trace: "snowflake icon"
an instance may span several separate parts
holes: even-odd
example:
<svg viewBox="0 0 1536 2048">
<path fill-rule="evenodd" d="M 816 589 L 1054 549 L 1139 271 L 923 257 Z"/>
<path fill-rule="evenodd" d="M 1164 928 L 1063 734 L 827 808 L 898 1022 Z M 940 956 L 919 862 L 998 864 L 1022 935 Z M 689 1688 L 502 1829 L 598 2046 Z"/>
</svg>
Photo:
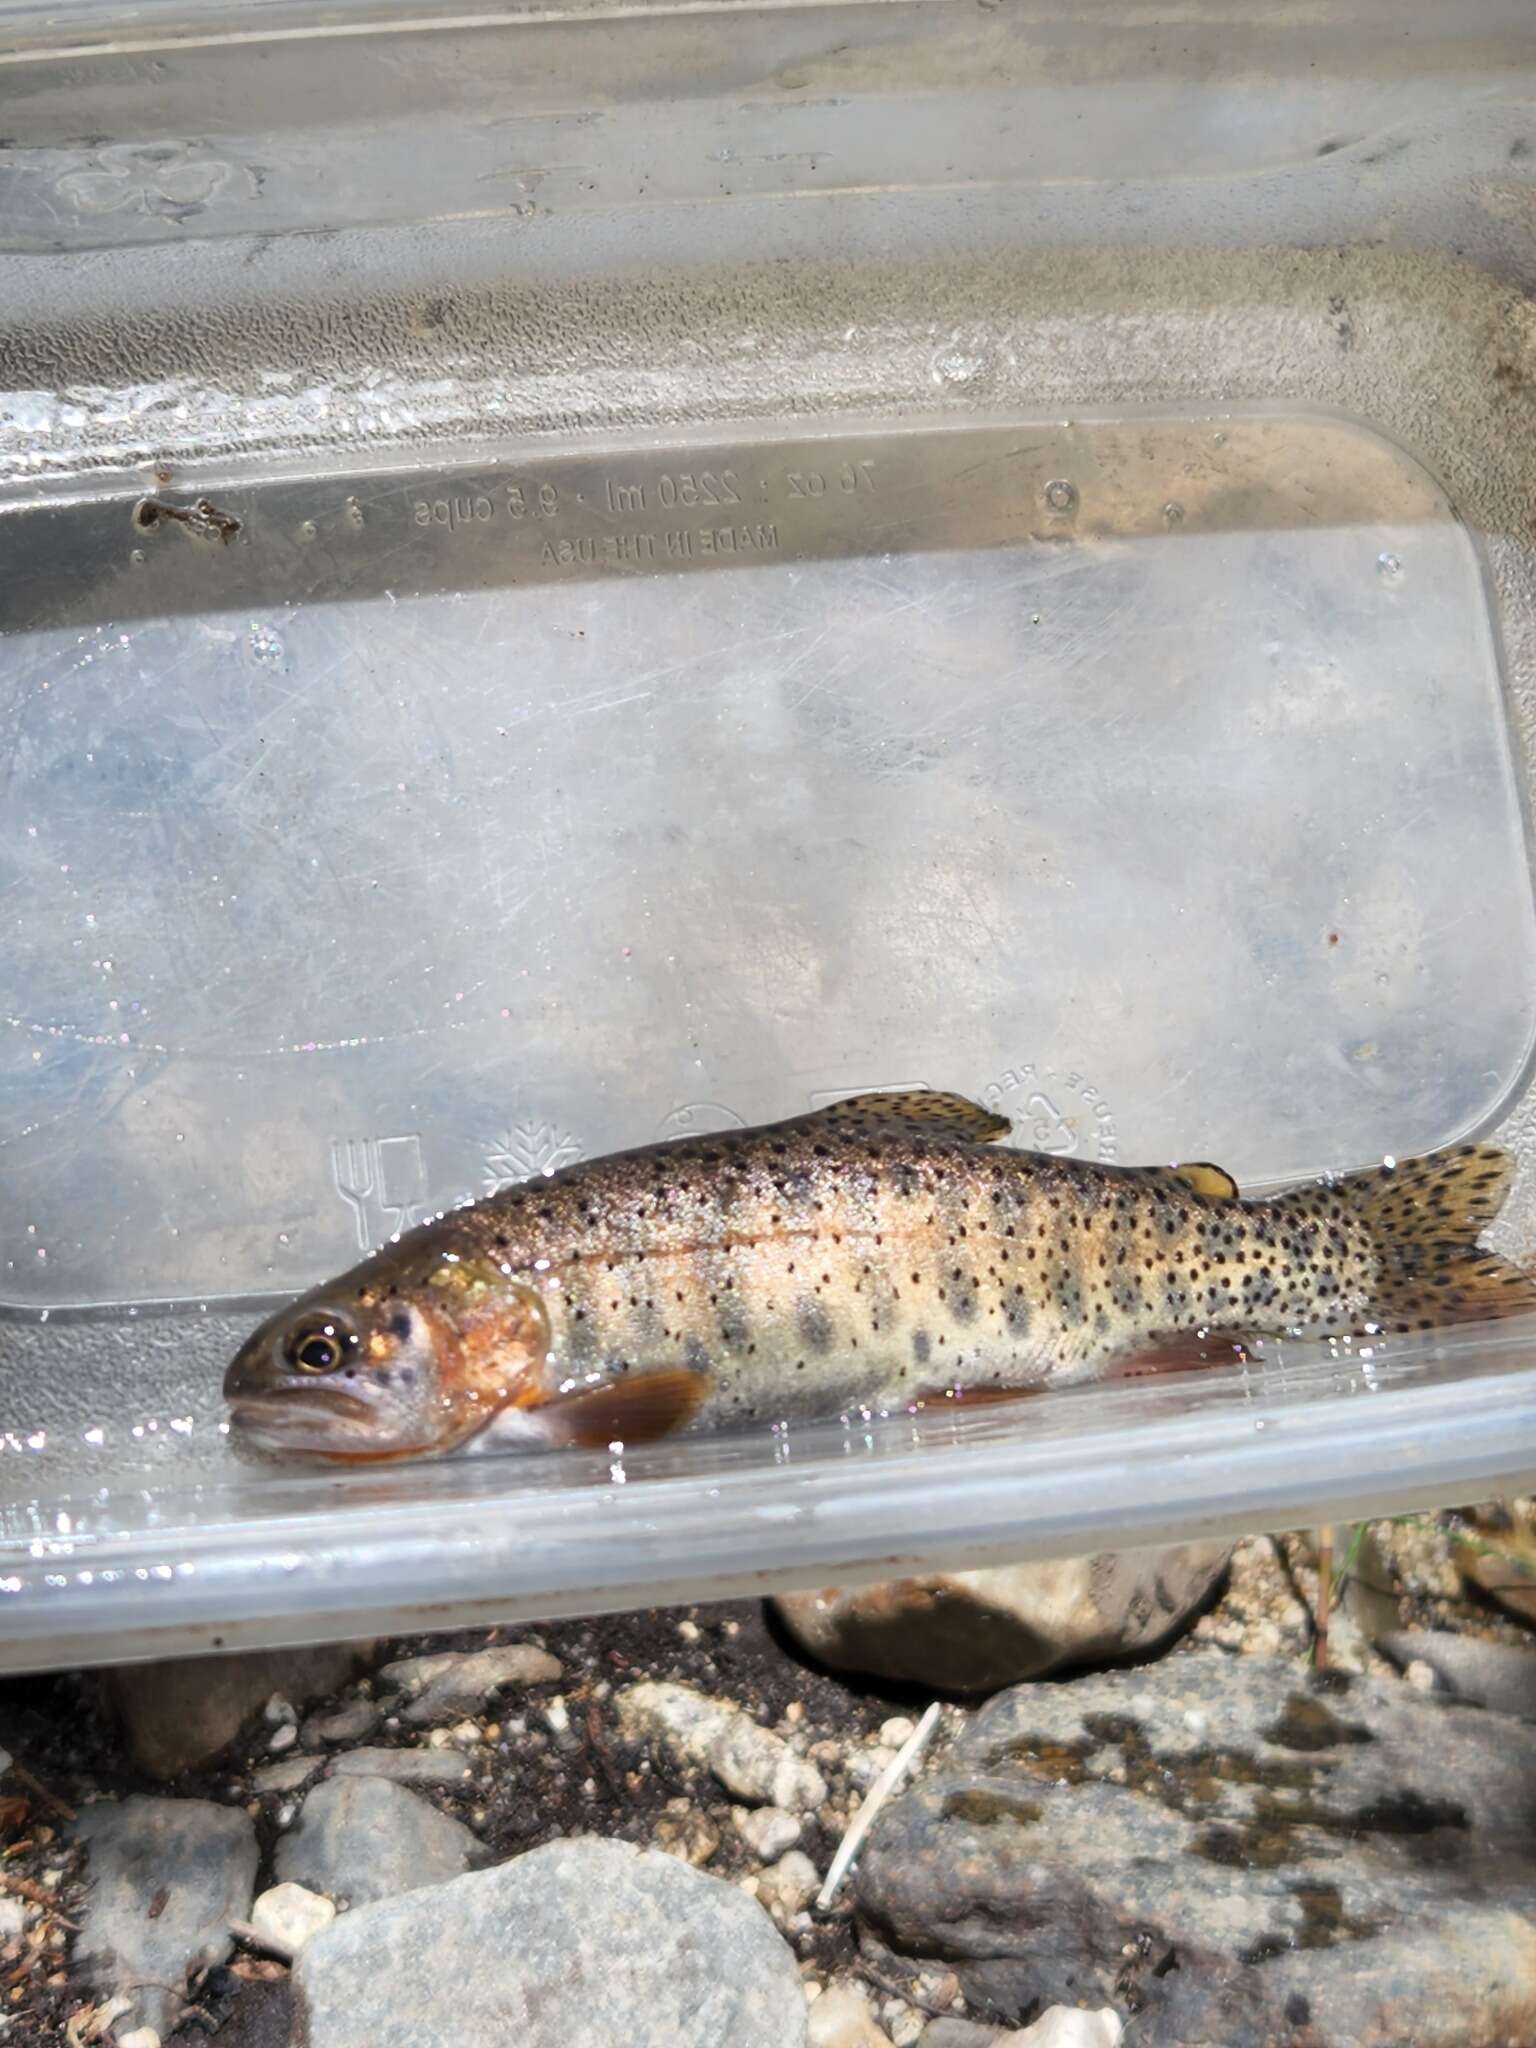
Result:
<svg viewBox="0 0 1536 2048">
<path fill-rule="evenodd" d="M 485 1156 L 485 1174 L 488 1193 L 493 1193 L 509 1185 L 550 1174 L 582 1158 L 583 1146 L 574 1136 L 549 1123 L 521 1123 L 514 1126 L 489 1148 Z"/>
<path fill-rule="evenodd" d="M 194 143 L 182 143 L 160 146 L 109 145 L 101 148 L 80 167 L 58 179 L 55 190 L 80 212 L 95 214 L 131 210 L 174 219 L 204 207 L 230 182 L 233 167 Z"/>
</svg>

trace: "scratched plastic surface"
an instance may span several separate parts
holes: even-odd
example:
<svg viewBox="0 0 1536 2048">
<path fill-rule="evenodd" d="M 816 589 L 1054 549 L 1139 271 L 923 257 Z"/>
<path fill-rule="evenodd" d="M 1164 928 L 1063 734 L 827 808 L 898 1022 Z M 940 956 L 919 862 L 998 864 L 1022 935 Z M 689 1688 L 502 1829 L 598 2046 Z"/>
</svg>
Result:
<svg viewBox="0 0 1536 2048">
<path fill-rule="evenodd" d="M 1260 415 L 715 438 L 314 482 L 209 479 L 205 493 L 240 529 L 228 545 L 191 536 L 119 493 L 13 516 L 4 527 L 0 697 L 11 759 L 0 852 L 8 941 L 0 968 L 0 1299 L 21 1310 L 272 1295 L 311 1283 L 439 1205 L 582 1157 L 679 1133 L 788 1115 L 865 1087 L 954 1086 L 1007 1109 L 1021 1142 L 1097 1160 L 1211 1155 L 1256 1186 L 1427 1148 L 1488 1127 L 1524 1070 L 1536 1011 L 1536 949 L 1519 801 L 1477 548 L 1416 462 L 1351 422 Z M 1478 876 L 1478 917 L 1462 915 L 1466 875 Z"/>
<path fill-rule="evenodd" d="M 540 8 L 536 20 L 308 1 L 0 4 L 0 1669 L 606 1607 L 1346 1518 L 1536 1484 L 1536 1338 L 1514 1326 L 1337 1357 L 1282 1346 L 1249 1374 L 1043 1398 L 1014 1415 L 871 1417 L 604 1458 L 480 1459 L 337 1477 L 242 1465 L 221 1432 L 221 1367 L 257 1312 L 438 1205 L 603 1149 L 795 1112 L 852 1089 L 921 1083 L 964 1089 L 1009 1111 L 1015 1142 L 1102 1161 L 1213 1156 L 1254 1189 L 1496 1129 L 1523 1159 L 1502 1248 L 1531 1256 L 1536 939 L 1524 816 L 1536 689 L 1536 522 L 1528 480 L 1536 23 L 1525 0 L 1325 0 L 1293 26 L 1265 0 L 1186 10 L 1172 38 L 1131 7 L 880 5 Z"/>
</svg>

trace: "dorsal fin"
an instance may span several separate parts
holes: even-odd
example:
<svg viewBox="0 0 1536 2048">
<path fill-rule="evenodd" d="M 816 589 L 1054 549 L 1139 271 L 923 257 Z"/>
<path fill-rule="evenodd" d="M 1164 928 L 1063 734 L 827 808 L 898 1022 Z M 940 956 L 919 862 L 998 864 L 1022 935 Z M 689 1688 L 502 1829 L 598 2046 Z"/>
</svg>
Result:
<svg viewBox="0 0 1536 2048">
<path fill-rule="evenodd" d="M 1010 1133 L 1011 1120 L 956 1093 L 934 1090 L 910 1090 L 901 1092 L 857 1094 L 815 1112 L 803 1122 L 824 1121 L 847 1131 L 895 1133 L 988 1144 Z"/>
<path fill-rule="evenodd" d="M 1235 1200 L 1240 1198 L 1238 1185 L 1233 1177 L 1223 1169 L 1209 1162 L 1186 1162 L 1172 1166 L 1145 1170 L 1148 1178 L 1178 1185 L 1204 1198 L 1219 1200 Z"/>
</svg>

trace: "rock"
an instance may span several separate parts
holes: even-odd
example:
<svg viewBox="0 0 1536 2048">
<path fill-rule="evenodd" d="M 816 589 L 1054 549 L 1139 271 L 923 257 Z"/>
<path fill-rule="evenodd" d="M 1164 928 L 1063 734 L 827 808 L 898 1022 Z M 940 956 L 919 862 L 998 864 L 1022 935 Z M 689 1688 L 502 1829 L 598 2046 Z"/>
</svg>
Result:
<svg viewBox="0 0 1536 2048">
<path fill-rule="evenodd" d="M 283 1794 L 299 1789 L 317 1773 L 321 1766 L 318 1757 L 294 1756 L 263 1767 L 254 1772 L 252 1778 L 253 1789 L 260 1795 Z"/>
<path fill-rule="evenodd" d="M 820 1877 L 812 1861 L 801 1850 L 790 1850 L 758 1877 L 758 1898 L 787 1917 L 801 1911 L 819 1891 Z"/>
<path fill-rule="evenodd" d="M 834 1982 L 827 1985 L 809 2009 L 807 2028 L 808 2048 L 891 2048 L 889 2037 L 878 2024 L 863 1992 L 858 1986 L 844 1982 Z"/>
<path fill-rule="evenodd" d="M 328 1897 L 291 1882 L 283 1882 L 259 1894 L 252 1906 L 250 1924 L 253 1934 L 275 1953 L 286 1958 L 296 1957 L 312 1938 L 336 1917 L 336 1906 Z"/>
<path fill-rule="evenodd" d="M 717 2048 L 805 2048 L 806 2006 L 795 1959 L 760 1908 L 736 1888 L 666 1856 L 619 1842 L 584 1838 L 557 1842 L 428 1892 L 345 1914 L 306 1949 L 295 1970 L 295 2036 L 312 2048 L 377 2048 L 385 2041 L 434 2048 Z"/>
<path fill-rule="evenodd" d="M 825 1781 L 815 1766 L 796 1755 L 789 1745 L 732 1704 L 678 1684 L 647 1681 L 619 1693 L 615 1702 L 621 1729 L 630 1740 L 657 1744 L 678 1761 L 706 1766 L 737 1798 L 805 1813 L 821 1806 L 827 1795 Z"/>
<path fill-rule="evenodd" d="M 1335 1533 L 1335 1571 L 1348 1562 L 1341 1603 L 1344 1614 L 1355 1624 L 1366 1641 L 1378 1646 L 1385 1635 L 1400 1628 L 1402 1604 L 1397 1587 L 1395 1572 L 1373 1528 L 1360 1530 L 1341 1529 Z"/>
<path fill-rule="evenodd" d="M 372 1651 L 372 1644 L 354 1643 L 122 1666 L 104 1675 L 107 1692 L 121 1720 L 134 1760 L 150 1775 L 164 1780 L 210 1760 L 226 1748 L 243 1726 L 275 1694 L 299 1701 L 331 1693 L 351 1678 Z"/>
<path fill-rule="evenodd" d="M 719 1848 L 720 1836 L 709 1818 L 685 1799 L 668 1801 L 668 1810 L 658 1818 L 654 1833 L 655 1846 L 665 1853 L 678 1857 L 695 1866 L 703 1866 L 711 1860 Z"/>
<path fill-rule="evenodd" d="M 8 1894 L 0 1894 L 0 1941 L 8 1940 L 24 1932 L 29 1916 L 27 1903 L 20 1897 Z"/>
<path fill-rule="evenodd" d="M 403 1784 L 459 1785 L 473 1776 L 472 1766 L 461 1751 L 450 1749 L 394 1749 L 366 1747 L 338 1755 L 329 1765 L 330 1777 L 377 1777 Z"/>
<path fill-rule="evenodd" d="M 521 1643 L 469 1653 L 442 1652 L 406 1659 L 383 1667 L 381 1679 L 407 1696 L 404 1718 L 415 1725 L 432 1725 L 456 1720 L 479 1709 L 491 1696 L 509 1686 L 547 1683 L 560 1679 L 562 1667 L 556 1659 L 532 1645 Z"/>
<path fill-rule="evenodd" d="M 372 1700 L 358 1699 L 333 1712 L 311 1717 L 304 1725 L 303 1738 L 307 1746 L 342 1744 L 362 1741 L 376 1729 L 381 1718 L 380 1710 Z"/>
<path fill-rule="evenodd" d="M 807 1651 L 825 1665 L 956 1692 L 984 1692 L 1072 1664 L 1148 1649 L 1184 1625 L 1211 1590 L 1225 1565 L 1230 1546 L 1204 1542 L 1163 1550 L 955 1572 L 781 1596 L 773 1603 L 789 1631 Z"/>
<path fill-rule="evenodd" d="M 188 1977 L 222 1962 L 232 1949 L 229 1921 L 248 1916 L 259 1857 L 254 1828 L 245 1811 L 202 1800 L 178 1800 L 138 1795 L 86 1808 L 76 1824 L 76 1836 L 87 1852 L 89 1885 L 73 1964 L 79 1980 L 93 1991 L 133 1999 L 125 2019 L 168 2036 L 182 2014 Z"/>
<path fill-rule="evenodd" d="M 1381 1649 L 1406 1672 L 1411 1663 L 1424 1663 L 1444 1688 L 1460 1701 L 1529 1720 L 1536 1720 L 1536 1651 L 1440 1631 L 1402 1630 L 1382 1636 Z"/>
<path fill-rule="evenodd" d="M 994 2048 L 1118 2048 L 1124 2033 L 1124 2027 L 1117 2013 L 1110 2007 L 1094 2011 L 1059 2005 L 1050 2008 L 1029 2026 L 1021 2030 L 1004 2032 L 995 2037 Z"/>
<path fill-rule="evenodd" d="M 920 2037 L 919 2048 L 992 2048 L 998 2037 L 996 2025 L 983 2025 L 962 2017 L 941 2016 L 931 2020 Z"/>
<path fill-rule="evenodd" d="M 270 1737 L 267 1745 L 269 1753 L 279 1754 L 293 1748 L 298 1740 L 298 1730 L 294 1724 L 286 1723 L 276 1727 Z"/>
<path fill-rule="evenodd" d="M 1498 1506 L 1473 1514 L 1474 1534 L 1454 1547 L 1453 1559 L 1462 1576 L 1511 1614 L 1528 1624 L 1536 1624 L 1536 1526 L 1528 1515 Z"/>
<path fill-rule="evenodd" d="M 466 1826 L 440 1813 L 417 1794 L 375 1776 L 328 1778 L 307 1795 L 297 1825 L 278 1844 L 274 1865 L 277 1877 L 357 1906 L 440 1883 L 466 1873 L 482 1856 L 480 1844 Z"/>
<path fill-rule="evenodd" d="M 760 1861 L 771 1862 L 799 1841 L 802 1825 L 800 1818 L 779 1808 L 770 1806 L 756 1809 L 735 1809 L 733 1819 L 740 1835 Z"/>
<path fill-rule="evenodd" d="M 1482 2048 L 1523 2036 L 1536 1994 L 1536 1851 L 1528 1825 L 1536 1788 L 1536 1728 L 1417 1693 L 1394 1679 L 1313 1684 L 1290 1662 L 1195 1652 L 1155 1667 L 1006 1692 L 973 1716 L 940 1771 L 893 1799 L 870 1831 L 853 1884 L 867 1944 L 879 1963 L 902 1974 L 930 1958 L 957 1973 L 971 2009 L 1015 2026 L 1049 2004 L 1136 2005 L 1136 2048 L 1182 2048 L 1206 2042 L 1413 2042 L 1416 2048 Z"/>
<path fill-rule="evenodd" d="M 145 2026 L 136 2028 L 126 2034 L 115 2036 L 116 2048 L 162 2048 L 161 2034 L 151 2027 Z"/>
<path fill-rule="evenodd" d="M 917 1724 L 905 1715 L 888 1718 L 882 1725 L 877 1733 L 881 1744 L 897 1751 L 915 1732 Z"/>
</svg>

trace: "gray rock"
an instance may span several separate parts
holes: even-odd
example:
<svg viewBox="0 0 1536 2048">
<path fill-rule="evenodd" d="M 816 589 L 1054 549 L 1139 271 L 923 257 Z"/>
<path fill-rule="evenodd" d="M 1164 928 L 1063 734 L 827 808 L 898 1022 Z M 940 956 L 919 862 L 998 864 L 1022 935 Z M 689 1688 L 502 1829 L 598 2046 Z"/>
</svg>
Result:
<svg viewBox="0 0 1536 2048">
<path fill-rule="evenodd" d="M 557 1842 L 433 1891 L 347 1913 L 307 1946 L 297 1966 L 295 2036 L 312 2048 L 377 2048 L 380 2042 L 407 2042 L 419 2048 L 724 2048 L 805 2048 L 805 2003 L 796 1961 L 760 1908 L 742 1892 L 671 1857 L 619 1843 L 588 1838 Z"/>
<path fill-rule="evenodd" d="M 245 1811 L 202 1801 L 136 1796 L 87 1808 L 76 1825 L 76 1835 L 86 1849 L 89 1886 L 73 1967 L 81 1986 L 103 1996 L 130 1995 L 134 2005 L 119 2021 L 122 2032 L 141 2022 L 166 2037 L 182 2015 L 189 1976 L 223 1961 L 233 1948 L 228 1922 L 248 1917 L 259 1858 L 253 1824 Z"/>
<path fill-rule="evenodd" d="M 400 1784 L 458 1785 L 467 1782 L 473 1775 L 471 1764 L 462 1752 L 454 1749 L 432 1749 L 364 1747 L 338 1755 L 331 1763 L 329 1773 L 333 1777 L 371 1777 L 387 1779 Z"/>
<path fill-rule="evenodd" d="M 0 1746 L 0 1778 L 10 1771 L 14 1760 L 10 1752 Z"/>
<path fill-rule="evenodd" d="M 619 1725 L 629 1739 L 657 1745 L 678 1761 L 706 1766 L 736 1797 L 803 1813 L 821 1806 L 827 1795 L 821 1772 L 736 1706 L 679 1684 L 647 1681 L 630 1687 L 616 1698 Z"/>
<path fill-rule="evenodd" d="M 994 2048 L 998 2035 L 997 2026 L 982 2024 L 962 2017 L 940 2016 L 931 2020 L 920 2038 L 918 2048 Z"/>
<path fill-rule="evenodd" d="M 974 2011 L 1015 2026 L 1049 2004 L 1136 2007 L 1137 2048 L 1300 2040 L 1472 2048 L 1523 2038 L 1536 1996 L 1536 1851 L 1528 1821 L 1536 1795 L 1536 1729 L 1422 1695 L 1395 1681 L 1356 1680 L 1318 1689 L 1290 1662 L 1206 1653 L 1059 1686 L 1013 1688 L 975 1714 L 941 1771 L 894 1800 L 872 1829 L 855 1882 L 865 1941 L 887 1969 L 931 1962 L 955 1972 Z"/>
<path fill-rule="evenodd" d="M 1379 1647 L 1402 1669 L 1415 1662 L 1427 1665 L 1446 1689 L 1460 1701 L 1529 1720 L 1536 1720 L 1536 1651 L 1438 1631 L 1400 1630 L 1382 1636 Z"/>
<path fill-rule="evenodd" d="M 820 1663 L 954 1692 L 985 1692 L 1068 1665 L 1149 1649 L 1185 1625 L 1203 1602 L 1226 1564 L 1231 1546 L 1204 1542 L 1155 1552 L 1115 1554 L 970 1571 L 942 1572 L 870 1585 L 785 1595 L 773 1603 L 789 1631 Z"/>
<path fill-rule="evenodd" d="M 321 1759 L 309 1756 L 293 1756 L 260 1768 L 253 1773 L 252 1780 L 253 1789 L 260 1795 L 281 1794 L 300 1789 L 321 1769 Z"/>
<path fill-rule="evenodd" d="M 296 1827 L 279 1842 L 274 1863 L 276 1877 L 358 1906 L 460 1877 L 483 1858 L 482 1846 L 464 1825 L 442 1814 L 415 1793 L 374 1776 L 329 1778 L 307 1795 Z"/>
<path fill-rule="evenodd" d="M 372 1700 L 357 1699 L 330 1713 L 312 1716 L 303 1726 L 303 1739 L 307 1747 L 361 1742 L 379 1726 L 381 1711 Z"/>
<path fill-rule="evenodd" d="M 217 1756 L 274 1694 L 299 1702 L 331 1693 L 351 1678 L 372 1652 L 369 1642 L 174 1660 L 120 1667 L 105 1674 L 106 1691 L 121 1721 L 134 1759 L 149 1775 L 166 1780 Z"/>
<path fill-rule="evenodd" d="M 478 1710 L 492 1695 L 508 1687 L 554 1682 L 560 1678 L 562 1667 L 556 1659 L 534 1646 L 521 1643 L 469 1653 L 442 1652 L 401 1660 L 386 1666 L 380 1675 L 383 1682 L 406 1695 L 405 1719 L 417 1725 L 433 1725 L 459 1719 Z"/>
</svg>

